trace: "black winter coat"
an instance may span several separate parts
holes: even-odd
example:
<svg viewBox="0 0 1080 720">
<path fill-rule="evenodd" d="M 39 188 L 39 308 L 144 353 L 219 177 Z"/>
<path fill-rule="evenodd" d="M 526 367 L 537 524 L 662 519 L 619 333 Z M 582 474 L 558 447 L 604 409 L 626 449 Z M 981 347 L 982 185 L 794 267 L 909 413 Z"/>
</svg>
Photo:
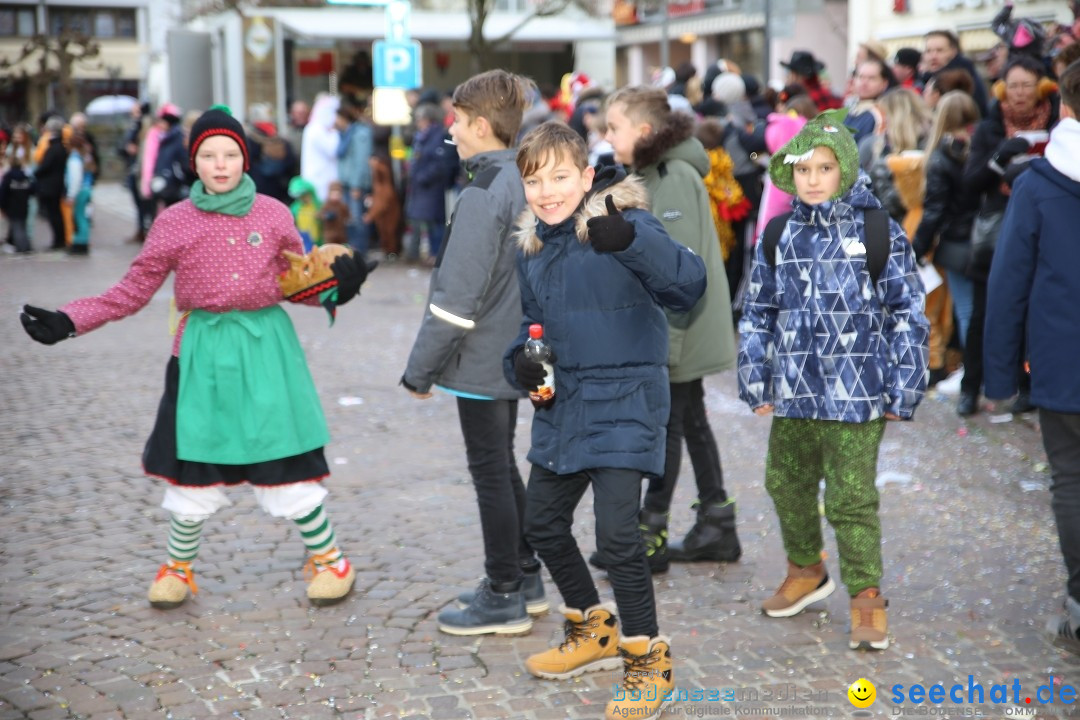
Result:
<svg viewBox="0 0 1080 720">
<path fill-rule="evenodd" d="M 972 224 L 979 205 L 980 196 L 964 183 L 963 172 L 968 146 L 966 142 L 946 136 L 932 152 L 928 161 L 922 219 L 913 239 L 913 247 L 916 257 L 920 258 L 933 248 L 935 263 L 954 272 L 965 273 L 970 253 L 970 238 Z"/>
<path fill-rule="evenodd" d="M 65 174 L 68 152 L 64 147 L 60 136 L 58 134 L 51 138 L 45 153 L 35 172 L 38 197 L 44 199 L 55 199 L 65 195 Z"/>
<path fill-rule="evenodd" d="M 999 103 L 994 103 L 985 119 L 978 125 L 972 138 L 970 151 L 964 169 L 964 183 L 970 191 L 980 194 L 981 198 L 978 215 L 986 215 L 1004 211 L 1009 197 L 1002 191 L 1003 176 L 989 166 L 1000 145 L 1007 139 L 1002 111 Z M 992 254 L 973 257 L 968 269 L 968 275 L 984 283 L 988 276 Z M 1054 94 L 1048 98 L 1052 108 L 1045 129 L 1050 130 L 1059 120 L 1058 96 Z"/>
<path fill-rule="evenodd" d="M 20 168 L 12 168 L 5 173 L 0 181 L 0 210 L 12 220 L 26 220 L 28 216 L 29 201 L 35 190 L 33 178 L 29 176 Z"/>
</svg>

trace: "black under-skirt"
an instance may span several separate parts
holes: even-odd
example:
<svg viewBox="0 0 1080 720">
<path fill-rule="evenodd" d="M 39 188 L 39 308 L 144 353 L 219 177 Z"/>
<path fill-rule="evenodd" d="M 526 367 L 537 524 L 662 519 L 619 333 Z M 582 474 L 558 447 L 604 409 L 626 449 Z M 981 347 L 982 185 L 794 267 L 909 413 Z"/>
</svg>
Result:
<svg viewBox="0 0 1080 720">
<path fill-rule="evenodd" d="M 297 455 L 269 461 L 242 465 L 233 465 L 179 460 L 177 456 L 176 429 L 176 413 L 179 383 L 179 366 L 177 357 L 171 356 L 166 368 L 165 390 L 159 405 L 155 426 L 146 444 L 143 454 L 144 471 L 149 475 L 159 477 L 179 486 L 202 487 L 248 483 L 260 486 L 274 486 L 322 479 L 330 474 L 322 447 Z"/>
</svg>

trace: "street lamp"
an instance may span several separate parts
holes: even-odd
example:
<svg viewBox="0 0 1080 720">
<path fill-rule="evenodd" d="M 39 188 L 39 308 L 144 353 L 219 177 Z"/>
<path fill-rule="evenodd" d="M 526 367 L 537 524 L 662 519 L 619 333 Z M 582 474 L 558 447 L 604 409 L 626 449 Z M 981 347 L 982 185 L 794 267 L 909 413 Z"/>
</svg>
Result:
<svg viewBox="0 0 1080 720">
<path fill-rule="evenodd" d="M 661 29 L 661 42 L 660 46 L 661 62 L 661 72 L 665 68 L 669 67 L 670 62 L 669 51 L 669 41 L 668 37 L 669 27 L 669 0 L 662 0 L 661 7 L 662 14 Z"/>
<path fill-rule="evenodd" d="M 767 86 L 770 80 L 771 56 L 771 0 L 765 0 L 764 5 L 764 40 L 763 57 L 764 69 L 763 76 Z"/>
</svg>

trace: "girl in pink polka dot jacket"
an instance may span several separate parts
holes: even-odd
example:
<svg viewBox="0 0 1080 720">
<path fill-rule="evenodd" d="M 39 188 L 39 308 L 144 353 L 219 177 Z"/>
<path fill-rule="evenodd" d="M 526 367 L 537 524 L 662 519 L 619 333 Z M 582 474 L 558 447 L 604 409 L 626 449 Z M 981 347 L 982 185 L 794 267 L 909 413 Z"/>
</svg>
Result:
<svg viewBox="0 0 1080 720">
<path fill-rule="evenodd" d="M 308 597 L 317 606 L 341 601 L 352 589 L 356 572 L 342 552 L 322 505 L 328 492 L 320 481 L 330 474 L 323 450 L 329 436 L 315 387 L 289 316 L 280 306 L 283 296 L 277 278 L 290 267 L 282 251 L 304 252 L 289 209 L 275 199 L 255 193 L 244 129 L 225 106 L 215 106 L 202 115 L 190 129 L 190 162 L 199 179 L 192 187 L 189 199 L 165 209 L 152 226 L 144 246 L 121 281 L 100 295 L 72 301 L 55 312 L 26 305 L 20 319 L 31 338 L 50 345 L 131 315 L 144 308 L 172 271 L 176 306 L 181 315 L 166 373 L 166 384 L 154 428 L 142 455 L 146 474 L 167 480 L 163 506 L 170 514 L 166 564 L 162 565 L 148 592 L 151 605 L 164 609 L 178 606 L 197 590 L 192 570 L 204 522 L 217 510 L 230 504 L 221 486 L 250 483 L 260 505 L 272 516 L 294 520 L 310 553 Z M 332 264 L 339 306 L 356 295 L 370 268 L 346 254 Z M 318 296 L 303 302 L 318 306 Z"/>
</svg>

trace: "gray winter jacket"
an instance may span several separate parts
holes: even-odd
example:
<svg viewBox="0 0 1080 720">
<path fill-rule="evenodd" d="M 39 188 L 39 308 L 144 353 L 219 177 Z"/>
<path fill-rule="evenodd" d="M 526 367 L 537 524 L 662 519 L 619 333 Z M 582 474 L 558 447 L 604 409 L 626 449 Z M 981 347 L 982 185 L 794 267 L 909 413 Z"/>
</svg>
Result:
<svg viewBox="0 0 1080 720">
<path fill-rule="evenodd" d="M 502 355 L 517 334 L 521 319 L 520 293 L 516 271 L 517 249 L 513 235 L 514 221 L 525 207 L 523 186 L 515 161 L 516 150 L 507 150 L 478 154 L 463 163 L 473 179 L 460 195 L 452 215 L 441 256 L 431 278 L 428 305 L 403 377 L 404 383 L 420 392 L 427 392 L 433 384 L 455 392 L 497 399 L 517 399 L 526 394 L 510 385 L 503 375 Z"/>
</svg>

